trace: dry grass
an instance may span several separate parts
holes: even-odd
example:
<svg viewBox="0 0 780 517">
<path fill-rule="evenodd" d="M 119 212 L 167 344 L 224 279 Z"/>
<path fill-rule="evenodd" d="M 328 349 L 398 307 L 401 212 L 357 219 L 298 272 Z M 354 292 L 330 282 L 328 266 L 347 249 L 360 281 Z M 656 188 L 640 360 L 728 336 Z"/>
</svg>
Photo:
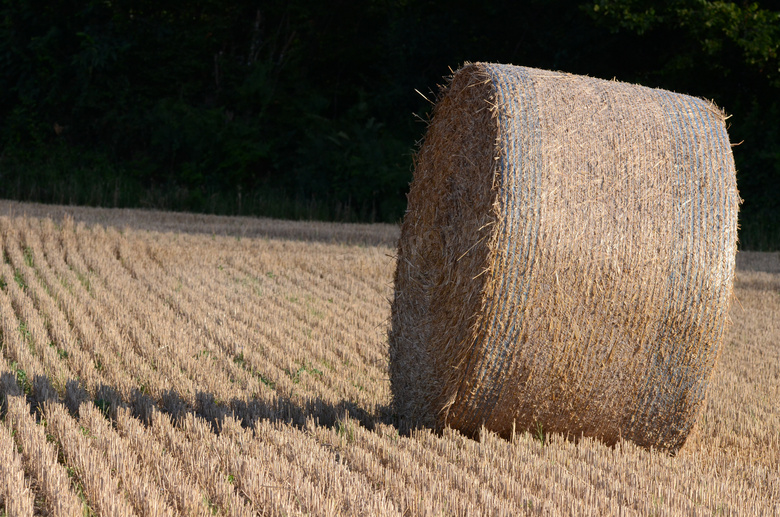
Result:
<svg viewBox="0 0 780 517">
<path fill-rule="evenodd" d="M 733 320 L 697 426 L 676 458 L 621 442 L 612 448 L 586 438 L 575 444 L 542 429 L 505 440 L 485 431 L 475 441 L 447 428 L 441 435 L 425 430 L 399 435 L 390 406 L 387 335 L 397 228 L 296 223 L 257 221 L 157 213 L 50 207 L 0 202 L 0 307 L 1 325 L 0 392 L 4 405 L 0 427 L 0 498 L 8 515 L 134 514 L 139 515 L 678 515 L 770 515 L 780 513 L 780 322 L 780 254 L 740 253 L 731 316 Z M 221 225 L 221 232 L 201 232 L 201 225 Z"/>
</svg>

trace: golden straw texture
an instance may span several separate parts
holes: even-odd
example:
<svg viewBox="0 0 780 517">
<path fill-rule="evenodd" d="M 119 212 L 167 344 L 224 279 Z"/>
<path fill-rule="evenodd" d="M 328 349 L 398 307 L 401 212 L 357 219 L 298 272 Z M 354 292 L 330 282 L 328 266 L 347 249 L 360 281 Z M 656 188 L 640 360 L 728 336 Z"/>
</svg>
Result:
<svg viewBox="0 0 780 517">
<path fill-rule="evenodd" d="M 395 408 L 406 426 L 452 427 L 475 436 L 483 426 L 506 437 L 521 429 L 595 437 L 611 444 L 623 437 L 643 446 L 675 452 L 685 443 L 701 407 L 724 334 L 731 297 L 736 252 L 738 197 L 733 160 L 722 111 L 708 102 L 680 94 L 617 82 L 507 65 L 475 63 L 458 70 L 442 92 L 417 159 L 399 244 L 390 336 L 390 375 Z"/>
</svg>

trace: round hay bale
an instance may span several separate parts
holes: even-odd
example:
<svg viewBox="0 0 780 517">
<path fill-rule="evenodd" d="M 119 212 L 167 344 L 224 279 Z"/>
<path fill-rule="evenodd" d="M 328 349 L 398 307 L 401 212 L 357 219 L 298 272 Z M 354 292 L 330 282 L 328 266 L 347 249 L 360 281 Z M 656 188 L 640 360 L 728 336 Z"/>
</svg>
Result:
<svg viewBox="0 0 780 517">
<path fill-rule="evenodd" d="M 734 164 L 722 111 L 706 101 L 657 89 L 511 65 L 476 63 L 461 67 L 442 90 L 417 159 L 399 242 L 390 338 L 390 376 L 395 408 L 404 426 L 452 427 L 474 437 L 483 426 L 504 436 L 527 430 L 596 437 L 611 445 L 621 438 L 674 453 L 682 446 L 703 403 L 728 318 L 736 254 L 738 197 Z"/>
</svg>

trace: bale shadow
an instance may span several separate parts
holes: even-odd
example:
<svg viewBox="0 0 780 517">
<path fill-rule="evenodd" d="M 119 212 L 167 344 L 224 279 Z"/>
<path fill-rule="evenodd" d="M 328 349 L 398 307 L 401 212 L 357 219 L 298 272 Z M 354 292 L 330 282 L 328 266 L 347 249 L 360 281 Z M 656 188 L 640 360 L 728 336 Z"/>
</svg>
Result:
<svg viewBox="0 0 780 517">
<path fill-rule="evenodd" d="M 380 423 L 397 427 L 397 421 L 389 405 L 378 406 L 373 413 L 348 400 L 330 403 L 319 398 L 308 400 L 302 403 L 278 392 L 266 399 L 252 398 L 245 399 L 235 398 L 225 402 L 219 402 L 214 394 L 203 391 L 196 392 L 194 405 L 187 402 L 181 394 L 172 389 L 165 392 L 156 400 L 139 389 L 134 389 L 125 397 L 116 387 L 106 384 L 99 385 L 92 397 L 76 379 L 66 381 L 63 394 L 59 394 L 48 377 L 37 375 L 30 379 L 5 371 L 0 376 L 0 417 L 4 417 L 7 409 L 7 396 L 24 395 L 32 413 L 40 421 L 44 402 L 61 403 L 74 418 L 78 418 L 81 405 L 89 402 L 101 411 L 107 419 L 115 422 L 119 408 L 129 409 L 131 414 L 146 426 L 151 425 L 153 414 L 158 412 L 169 416 L 175 423 L 192 414 L 205 420 L 216 434 L 220 433 L 224 421 L 228 418 L 237 419 L 245 429 L 253 429 L 261 422 L 281 423 L 301 430 L 311 420 L 317 425 L 333 429 L 347 418 L 372 432 Z"/>
</svg>

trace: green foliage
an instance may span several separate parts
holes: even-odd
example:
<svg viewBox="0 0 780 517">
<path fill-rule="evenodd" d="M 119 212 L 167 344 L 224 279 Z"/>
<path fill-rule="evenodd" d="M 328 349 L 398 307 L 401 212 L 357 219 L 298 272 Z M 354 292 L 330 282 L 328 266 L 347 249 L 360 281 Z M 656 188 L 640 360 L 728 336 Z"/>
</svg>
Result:
<svg viewBox="0 0 780 517">
<path fill-rule="evenodd" d="M 780 88 L 778 88 L 778 98 L 763 102 L 757 99 L 748 99 L 734 106 L 734 113 L 740 113 L 739 125 L 736 120 L 730 130 L 732 142 L 739 143 L 733 150 L 737 167 L 738 183 L 741 197 L 745 199 L 740 212 L 740 243 L 743 248 L 757 250 L 780 250 L 780 124 Z"/>
<path fill-rule="evenodd" d="M 25 371 L 18 363 L 14 361 L 11 365 L 11 369 L 15 374 L 17 383 L 19 387 L 27 396 L 31 395 L 32 391 L 32 386 Z"/>
<path fill-rule="evenodd" d="M 547 438 L 542 425 L 541 423 L 537 422 L 534 434 L 534 438 L 538 440 L 542 446 L 546 445 L 546 442 Z"/>
<path fill-rule="evenodd" d="M 32 248 L 28 247 L 25 247 L 24 252 L 24 256 L 25 264 L 29 267 L 34 267 L 34 260 Z"/>
<path fill-rule="evenodd" d="M 26 341 L 31 342 L 32 338 L 31 332 L 29 330 L 25 322 L 23 321 L 19 324 L 18 330 L 19 332 L 21 337 Z"/>
<path fill-rule="evenodd" d="M 733 114 L 731 139 L 746 142 L 735 150 L 741 192 L 746 201 L 742 211 L 743 245 L 780 247 L 780 238 L 774 232 L 779 212 L 777 123 L 763 113 L 776 113 L 780 89 L 780 17 L 771 4 L 696 0 L 532 0 L 520 3 L 489 1 L 478 4 L 415 0 L 320 3 L 309 0 L 228 1 L 198 0 L 184 4 L 87 1 L 80 3 L 0 0 L 0 180 L 0 197 L 58 203 L 124 207 L 132 206 L 217 213 L 316 219 L 397 221 L 404 212 L 415 144 L 423 134 L 432 105 L 414 92 L 416 88 L 433 100 L 444 75 L 467 60 L 507 62 L 635 82 L 711 98 Z"/>
<path fill-rule="evenodd" d="M 587 6 L 596 21 L 609 26 L 612 32 L 626 30 L 641 35 L 654 31 L 677 32 L 679 37 L 687 40 L 692 44 L 676 50 L 689 62 L 690 58 L 711 58 L 705 63 L 729 74 L 736 65 L 752 68 L 767 79 L 776 87 L 780 86 L 780 68 L 777 61 L 780 56 L 780 12 L 762 8 L 758 3 L 744 3 L 698 0 L 669 0 L 662 2 L 642 0 L 598 0 Z"/>
<path fill-rule="evenodd" d="M 212 515 L 217 515 L 219 512 L 219 508 L 217 504 L 211 500 L 208 496 L 204 494 L 202 497 L 203 504 L 207 506 L 209 510 Z"/>
<path fill-rule="evenodd" d="M 353 443 L 355 440 L 355 432 L 352 424 L 347 421 L 338 420 L 336 423 L 337 429 L 337 433 L 342 440 L 346 440 L 347 443 Z"/>
<path fill-rule="evenodd" d="M 48 343 L 51 348 L 55 349 L 56 352 L 60 358 L 61 359 L 67 359 L 69 354 L 68 354 L 67 350 L 65 350 L 59 347 L 53 342 L 49 341 L 51 342 Z"/>
<path fill-rule="evenodd" d="M 259 379 L 260 381 L 271 389 L 274 390 L 276 387 L 276 383 L 269 378 L 261 374 L 256 372 L 255 374 Z"/>
<path fill-rule="evenodd" d="M 348 100 L 362 84 L 324 81 L 332 91 L 324 94 L 319 88 L 326 68 L 339 58 L 348 63 L 372 58 L 341 37 L 347 31 L 332 32 L 330 7 L 273 1 L 259 8 L 251 2 L 222 3 L 203 0 L 173 7 L 164 2 L 139 6 L 93 0 L 77 6 L 69 4 L 44 5 L 34 1 L 1 3 L 0 46 L 6 72 L 0 80 L 0 114 L 5 122 L 0 133 L 0 196 L 49 202 L 115 206 L 143 206 L 223 213 L 256 213 L 297 217 L 397 219 L 403 209 L 403 194 L 409 175 L 409 142 L 382 133 L 373 107 Z M 355 21 L 353 37 L 371 35 L 363 16 L 379 21 L 380 14 L 370 6 L 360 9 L 344 6 L 339 14 Z M 334 53 L 317 47 L 330 38 L 340 39 Z M 323 39 L 319 31 L 323 15 L 330 31 Z"/>
<path fill-rule="evenodd" d="M 90 278 L 86 275 L 82 273 L 79 271 L 75 271 L 75 273 L 80 282 L 84 288 L 88 293 L 91 293 L 91 285 Z"/>
<path fill-rule="evenodd" d="M 299 366 L 297 370 L 293 371 L 291 369 L 287 368 L 283 371 L 291 378 L 294 384 L 300 383 L 302 374 L 307 373 L 310 375 L 316 375 L 322 377 L 323 372 L 307 362 L 297 362 Z"/>
<path fill-rule="evenodd" d="M 17 284 L 22 290 L 26 290 L 27 286 L 24 277 L 20 271 L 15 269 L 14 272 L 14 279 Z"/>
</svg>

